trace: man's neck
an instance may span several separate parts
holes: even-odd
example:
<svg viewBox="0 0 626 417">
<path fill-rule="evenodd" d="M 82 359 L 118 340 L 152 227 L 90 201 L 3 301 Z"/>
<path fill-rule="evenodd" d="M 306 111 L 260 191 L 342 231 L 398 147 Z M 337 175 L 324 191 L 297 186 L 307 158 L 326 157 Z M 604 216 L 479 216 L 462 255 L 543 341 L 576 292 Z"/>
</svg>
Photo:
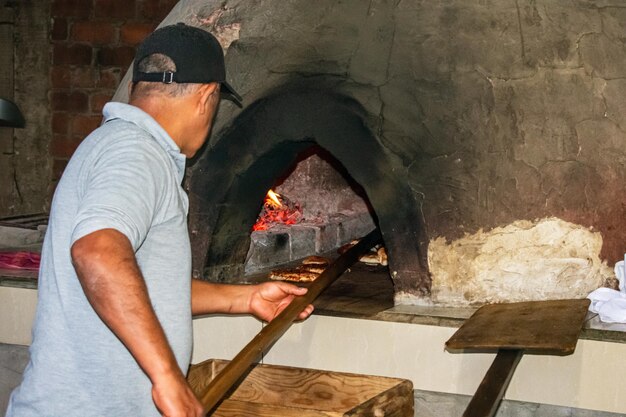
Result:
<svg viewBox="0 0 626 417">
<path fill-rule="evenodd" d="M 129 104 L 139 108 L 151 116 L 168 134 L 177 145 L 182 150 L 184 146 L 183 139 L 185 136 L 184 132 L 185 128 L 184 119 L 185 119 L 183 105 L 180 100 L 170 97 L 150 96 L 132 100 Z"/>
</svg>

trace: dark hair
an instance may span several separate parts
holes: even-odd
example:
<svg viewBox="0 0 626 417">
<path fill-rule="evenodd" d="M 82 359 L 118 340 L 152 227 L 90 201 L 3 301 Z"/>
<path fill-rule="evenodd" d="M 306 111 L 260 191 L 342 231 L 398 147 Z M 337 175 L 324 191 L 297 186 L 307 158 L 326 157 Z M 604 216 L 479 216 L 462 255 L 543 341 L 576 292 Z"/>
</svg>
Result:
<svg viewBox="0 0 626 417">
<path fill-rule="evenodd" d="M 148 95 L 155 93 L 167 95 L 171 97 L 178 97 L 183 96 L 192 92 L 198 87 L 198 84 L 192 83 L 178 83 L 174 82 L 170 83 L 141 82 L 133 83 L 131 90 L 131 96 Z M 148 73 L 157 72 L 176 71 L 176 65 L 168 56 L 156 53 L 148 56 L 143 59 L 137 64 L 140 71 Z"/>
</svg>

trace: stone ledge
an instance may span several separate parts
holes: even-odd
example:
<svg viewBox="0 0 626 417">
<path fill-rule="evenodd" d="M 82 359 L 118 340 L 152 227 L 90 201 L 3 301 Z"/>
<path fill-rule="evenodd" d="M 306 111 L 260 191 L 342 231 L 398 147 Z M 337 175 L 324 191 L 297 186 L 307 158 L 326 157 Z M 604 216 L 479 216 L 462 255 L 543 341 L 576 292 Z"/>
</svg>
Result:
<svg viewBox="0 0 626 417">
<path fill-rule="evenodd" d="M 315 315 L 403 323 L 458 328 L 476 309 L 468 308 L 429 307 L 417 306 L 396 306 L 391 308 L 387 305 L 376 306 L 376 301 L 348 299 L 335 302 L 325 299 L 322 294 L 316 303 Z M 580 336 L 581 339 L 618 343 L 626 343 L 626 324 L 611 324 L 601 322 L 596 314 L 589 313 Z M 0 276 L 0 287 L 9 287 L 25 289 L 37 289 L 37 279 L 31 279 Z"/>
</svg>

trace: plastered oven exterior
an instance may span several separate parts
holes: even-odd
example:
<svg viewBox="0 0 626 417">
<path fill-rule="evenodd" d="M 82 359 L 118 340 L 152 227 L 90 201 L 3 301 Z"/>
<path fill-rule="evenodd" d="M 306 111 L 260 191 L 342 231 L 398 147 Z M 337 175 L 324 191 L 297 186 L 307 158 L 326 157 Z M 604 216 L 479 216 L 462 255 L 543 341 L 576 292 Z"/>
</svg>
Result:
<svg viewBox="0 0 626 417">
<path fill-rule="evenodd" d="M 624 43 L 626 12 L 620 1 L 473 1 L 424 2 L 419 0 L 383 1 L 256 2 L 192 0 L 180 2 L 161 24 L 184 21 L 215 33 L 224 46 L 230 81 L 244 97 L 244 108 L 223 102 L 206 151 L 189 171 L 187 186 L 191 197 L 190 219 L 196 276 L 203 276 L 206 264 L 224 264 L 226 274 L 238 271 L 244 260 L 248 229 L 270 184 L 296 155 L 312 143 L 321 145 L 340 161 L 365 190 L 378 218 L 390 256 L 390 270 L 399 300 L 429 300 L 432 284 L 427 259 L 429 241 L 439 238 L 449 241 L 523 220 L 554 218 L 599 234 L 603 242 L 595 255 L 609 266 L 624 256 L 623 232 L 626 228 L 625 110 L 626 106 L 626 48 Z M 124 101 L 125 88 L 120 88 L 116 98 Z M 274 169 L 263 162 L 274 158 Z M 253 193 L 256 203 L 244 202 Z"/>
</svg>

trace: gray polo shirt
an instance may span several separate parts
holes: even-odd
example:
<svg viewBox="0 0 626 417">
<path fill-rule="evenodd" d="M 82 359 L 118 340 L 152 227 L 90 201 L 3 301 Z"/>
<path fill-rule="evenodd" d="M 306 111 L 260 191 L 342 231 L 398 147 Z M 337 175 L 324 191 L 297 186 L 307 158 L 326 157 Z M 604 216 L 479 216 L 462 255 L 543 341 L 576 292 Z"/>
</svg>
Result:
<svg viewBox="0 0 626 417">
<path fill-rule="evenodd" d="M 146 282 L 151 302 L 182 370 L 186 372 L 190 359 L 192 343 L 190 295 L 191 259 L 186 217 L 189 201 L 181 186 L 185 164 L 185 157 L 171 138 L 148 114 L 133 106 L 119 103 L 108 103 L 103 110 L 106 122 L 83 141 L 67 166 L 55 192 L 43 249 L 39 283 L 39 296 L 29 363 L 22 384 L 12 393 L 7 417 L 47 416 L 70 417 L 111 416 L 160 416 L 151 398 L 151 383 L 125 347 L 100 319 L 87 300 L 71 263 L 70 248 L 75 241 L 92 232 L 107 228 L 117 229 L 129 238 Z"/>
</svg>

